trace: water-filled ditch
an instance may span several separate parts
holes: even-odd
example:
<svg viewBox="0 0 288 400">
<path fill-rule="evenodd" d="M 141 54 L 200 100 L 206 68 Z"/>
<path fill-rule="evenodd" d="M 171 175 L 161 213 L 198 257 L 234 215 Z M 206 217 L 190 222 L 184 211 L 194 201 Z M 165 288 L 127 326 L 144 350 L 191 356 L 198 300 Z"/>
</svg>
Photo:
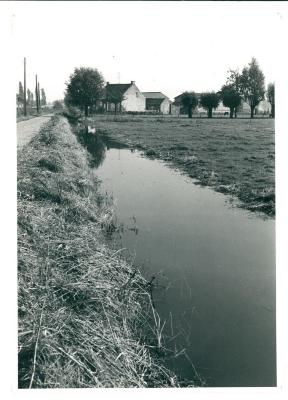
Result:
<svg viewBox="0 0 288 400">
<path fill-rule="evenodd" d="M 164 362 L 184 379 L 195 379 L 195 368 L 205 381 L 207 386 L 276 386 L 275 291 L 275 221 L 228 205 L 227 197 L 208 188 L 196 186 L 191 179 L 168 167 L 162 161 L 147 159 L 139 152 L 116 146 L 103 135 L 98 134 L 93 130 L 86 131 L 86 138 L 82 134 L 82 141 L 92 155 L 91 166 L 102 181 L 102 191 L 113 194 L 118 222 L 124 227 L 121 233 L 121 246 L 126 249 L 148 280 L 155 276 L 157 284 L 153 294 L 156 308 L 164 324 L 163 333 L 168 350 Z"/>
</svg>

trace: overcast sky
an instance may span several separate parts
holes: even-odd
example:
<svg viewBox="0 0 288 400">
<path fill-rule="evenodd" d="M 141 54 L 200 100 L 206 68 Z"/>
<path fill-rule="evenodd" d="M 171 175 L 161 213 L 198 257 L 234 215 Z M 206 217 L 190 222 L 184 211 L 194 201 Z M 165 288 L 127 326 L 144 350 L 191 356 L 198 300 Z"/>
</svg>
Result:
<svg viewBox="0 0 288 400">
<path fill-rule="evenodd" d="M 276 61 L 275 46 L 278 29 L 282 22 L 281 3 L 270 2 L 151 2 L 17 2 L 10 7 L 13 11 L 12 26 L 17 52 L 16 66 L 17 82 L 23 79 L 23 56 L 27 57 L 27 87 L 34 90 L 36 73 L 49 101 L 64 97 L 65 84 L 75 67 L 83 66 L 97 68 L 103 75 L 105 80 L 114 83 L 126 83 L 134 80 L 141 91 L 161 91 L 172 99 L 185 90 L 203 91 L 218 90 L 225 82 L 229 68 L 241 70 L 255 56 L 266 77 L 266 84 L 276 79 Z"/>
</svg>

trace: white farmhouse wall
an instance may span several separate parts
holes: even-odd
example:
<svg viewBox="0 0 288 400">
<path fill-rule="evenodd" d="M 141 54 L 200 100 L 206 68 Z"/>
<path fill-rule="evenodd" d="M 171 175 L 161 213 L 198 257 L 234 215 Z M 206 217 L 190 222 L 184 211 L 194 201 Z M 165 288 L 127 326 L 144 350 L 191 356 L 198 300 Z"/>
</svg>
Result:
<svg viewBox="0 0 288 400">
<path fill-rule="evenodd" d="M 261 101 L 256 108 L 257 108 L 257 111 L 261 113 L 262 112 L 263 114 L 263 112 L 267 113 L 271 113 L 271 105 L 268 101 L 264 100 L 265 101 Z"/>
<path fill-rule="evenodd" d="M 160 111 L 164 114 L 169 114 L 170 108 L 170 103 L 169 99 L 167 99 L 165 98 L 162 102 L 160 106 Z"/>
<path fill-rule="evenodd" d="M 231 111 L 230 110 L 229 107 L 224 106 L 222 101 L 220 101 L 218 107 L 215 109 L 212 110 L 216 112 L 216 113 L 218 112 L 222 113 Z"/>
<path fill-rule="evenodd" d="M 124 94 L 124 99 L 122 102 L 122 109 L 126 111 L 130 111 L 141 112 L 145 111 L 145 98 L 144 96 L 139 90 L 135 84 L 132 84 L 127 90 Z"/>
<path fill-rule="evenodd" d="M 243 101 L 242 100 L 240 108 L 241 112 L 245 113 L 244 112 L 250 113 L 250 105 L 247 103 L 249 102 Z"/>
</svg>

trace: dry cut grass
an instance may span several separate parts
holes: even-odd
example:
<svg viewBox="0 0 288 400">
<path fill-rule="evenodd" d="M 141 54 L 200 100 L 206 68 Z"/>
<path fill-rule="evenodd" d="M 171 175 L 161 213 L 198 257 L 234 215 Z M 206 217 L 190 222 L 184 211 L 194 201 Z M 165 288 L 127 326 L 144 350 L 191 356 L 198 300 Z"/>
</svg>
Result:
<svg viewBox="0 0 288 400">
<path fill-rule="evenodd" d="M 153 324 L 153 315 L 149 298 L 149 286 L 140 273 L 120 257 L 121 252 L 107 247 L 104 239 L 105 233 L 114 221 L 111 205 L 97 193 L 99 182 L 89 171 L 86 152 L 76 141 L 65 118 L 56 116 L 44 126 L 39 134 L 18 155 L 18 264 L 19 388 L 68 388 L 103 387 L 156 387 L 177 386 L 177 381 L 173 374 L 160 365 L 153 351 L 159 344 L 154 334 L 157 330 Z"/>
</svg>

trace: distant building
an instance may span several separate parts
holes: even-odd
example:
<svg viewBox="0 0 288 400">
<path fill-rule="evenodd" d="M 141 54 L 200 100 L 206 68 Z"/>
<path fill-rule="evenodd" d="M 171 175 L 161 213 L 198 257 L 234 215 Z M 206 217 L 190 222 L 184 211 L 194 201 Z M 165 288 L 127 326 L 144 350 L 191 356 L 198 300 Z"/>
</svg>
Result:
<svg viewBox="0 0 288 400">
<path fill-rule="evenodd" d="M 175 115 L 183 114 L 187 114 L 187 110 L 183 107 L 182 103 L 182 99 L 183 93 L 174 98 L 174 102 L 172 104 L 171 109 L 171 113 Z M 271 104 L 266 100 L 262 100 L 258 105 L 255 110 L 255 114 L 267 114 L 271 112 Z M 218 106 L 213 112 L 220 114 L 226 115 L 229 111 L 229 107 L 224 106 L 222 101 L 220 101 Z M 250 107 L 248 103 L 244 101 L 242 101 L 238 109 L 238 112 L 248 114 L 250 113 Z M 196 107 L 195 112 L 200 114 L 208 112 L 203 108 L 199 105 Z M 200 102 L 201 93 L 195 93 L 197 97 L 199 102 Z"/>
<path fill-rule="evenodd" d="M 187 114 L 187 109 L 182 104 L 182 98 L 184 93 L 181 93 L 181 94 L 175 97 L 171 107 L 171 113 L 175 115 L 183 114 Z M 197 95 L 198 101 L 199 101 L 201 94 L 202 93 L 195 93 L 196 97 Z M 199 107 L 197 106 L 196 110 L 198 112 Z M 202 109 L 201 108 L 199 112 L 201 112 Z"/>
<path fill-rule="evenodd" d="M 145 98 L 138 88 L 135 84 L 135 81 L 131 81 L 131 83 L 125 84 L 111 84 L 107 82 L 105 87 L 104 94 L 102 101 L 103 106 L 106 111 L 115 111 L 115 106 L 117 111 L 124 111 L 145 112 Z"/>
<path fill-rule="evenodd" d="M 219 101 L 219 104 L 217 108 L 213 110 L 213 112 L 218 113 L 220 115 L 229 115 L 230 113 L 230 111 L 229 107 L 224 106 L 222 101 Z M 203 109 L 203 111 L 207 112 L 207 111 Z"/>
<path fill-rule="evenodd" d="M 153 111 L 165 114 L 167 114 L 171 113 L 171 105 L 172 103 L 167 96 L 160 92 L 142 92 L 145 98 L 145 107 L 146 111 Z"/>
<path fill-rule="evenodd" d="M 255 109 L 255 114 L 270 114 L 271 112 L 271 104 L 266 100 L 262 100 L 264 101 L 260 101 L 260 102 Z M 239 108 L 239 112 L 241 113 L 250 114 L 251 111 L 249 103 L 245 101 L 242 101 L 240 106 Z"/>
<path fill-rule="evenodd" d="M 256 113 L 259 114 L 270 114 L 271 112 L 271 104 L 266 100 L 264 100 L 260 102 L 256 108 Z"/>
</svg>

